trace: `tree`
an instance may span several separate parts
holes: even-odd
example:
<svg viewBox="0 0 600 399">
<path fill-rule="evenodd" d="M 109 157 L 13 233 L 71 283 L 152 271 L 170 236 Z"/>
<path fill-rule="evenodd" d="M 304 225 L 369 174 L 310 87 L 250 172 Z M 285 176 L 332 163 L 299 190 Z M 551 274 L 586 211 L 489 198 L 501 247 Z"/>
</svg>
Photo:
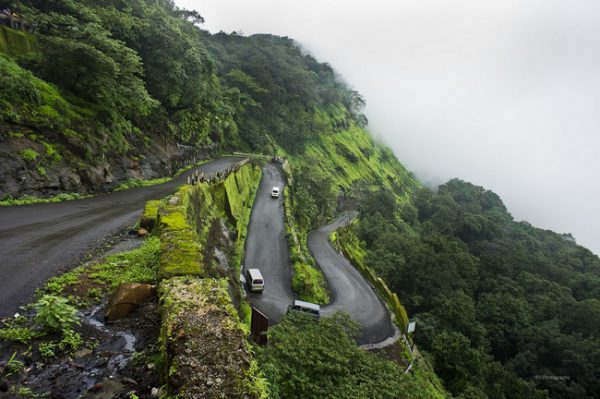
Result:
<svg viewBox="0 0 600 399">
<path fill-rule="evenodd" d="M 323 318 L 318 322 L 303 314 L 289 314 L 277 325 L 269 329 L 269 345 L 259 352 L 259 359 L 269 381 L 275 398 L 291 399 L 296 398 L 308 399 L 315 398 L 390 398 L 399 397 L 408 398 L 415 397 L 417 392 L 409 391 L 402 369 L 397 365 L 358 348 L 351 337 L 356 331 L 356 327 L 347 314 L 336 313 L 331 318 Z"/>
</svg>

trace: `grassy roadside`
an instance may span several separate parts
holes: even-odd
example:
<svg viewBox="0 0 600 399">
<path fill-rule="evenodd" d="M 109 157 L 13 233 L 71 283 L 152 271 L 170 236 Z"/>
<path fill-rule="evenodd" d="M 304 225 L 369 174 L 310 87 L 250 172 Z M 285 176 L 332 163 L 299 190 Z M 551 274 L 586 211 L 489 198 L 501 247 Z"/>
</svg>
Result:
<svg viewBox="0 0 600 399">
<path fill-rule="evenodd" d="M 292 282 L 292 289 L 298 296 L 302 300 L 323 305 L 329 303 L 330 299 L 330 294 L 328 289 L 326 280 L 321 270 L 315 265 L 314 260 L 310 254 L 306 242 L 307 235 L 300 233 L 292 212 L 291 204 L 290 191 L 287 185 L 284 189 L 284 217 L 286 233 L 286 238 L 288 242 L 290 257 L 294 270 Z"/>
<path fill-rule="evenodd" d="M 76 193 L 62 193 L 55 196 L 48 198 L 41 198 L 34 196 L 30 195 L 26 195 L 16 199 L 11 198 L 0 201 L 0 206 L 16 206 L 33 204 L 46 203 L 55 203 L 85 198 L 91 197 L 93 195 L 83 195 Z"/>
</svg>

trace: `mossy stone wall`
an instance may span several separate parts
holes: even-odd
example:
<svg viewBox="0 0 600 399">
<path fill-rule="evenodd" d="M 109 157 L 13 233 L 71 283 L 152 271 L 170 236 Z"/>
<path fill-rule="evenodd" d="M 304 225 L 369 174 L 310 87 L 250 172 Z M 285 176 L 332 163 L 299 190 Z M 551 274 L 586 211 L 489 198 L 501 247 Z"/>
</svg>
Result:
<svg viewBox="0 0 600 399">
<path fill-rule="evenodd" d="M 201 247 L 198 235 L 192 228 L 186 217 L 184 206 L 180 205 L 181 199 L 180 195 L 185 195 L 181 190 L 178 194 L 174 196 L 170 199 L 169 204 L 164 204 L 159 207 L 157 220 L 157 224 L 161 241 L 161 251 L 159 265 L 159 279 L 167 278 L 175 276 L 192 275 L 200 277 L 204 276 Z"/>
<path fill-rule="evenodd" d="M 181 277 L 175 277 L 162 281 L 159 291 L 161 302 L 160 306 L 162 321 L 160 340 L 163 358 L 163 372 L 170 394 L 186 398 L 252 398 L 259 399 L 268 397 L 266 383 L 258 371 L 256 361 L 252 359 L 252 351 L 245 337 L 246 333 L 234 307 L 228 292 L 228 281 L 224 279 Z"/>
<path fill-rule="evenodd" d="M 161 201 L 158 207 L 156 226 L 161 239 L 161 252 L 159 275 L 162 279 L 159 287 L 162 321 L 160 338 L 163 375 L 169 389 L 169 394 L 184 397 L 223 398 L 268 398 L 267 385 L 259 370 L 247 340 L 247 328 L 240 321 L 229 292 L 231 282 L 225 278 L 215 279 L 208 276 L 208 266 L 204 265 L 202 249 L 206 246 L 211 227 L 219 218 L 224 217 L 237 229 L 236 253 L 231 263 L 239 265 L 244 245 L 254 195 L 260 181 L 261 169 L 247 162 L 218 182 L 181 186 L 175 195 Z M 147 204 L 145 215 L 151 216 L 153 204 Z"/>
</svg>

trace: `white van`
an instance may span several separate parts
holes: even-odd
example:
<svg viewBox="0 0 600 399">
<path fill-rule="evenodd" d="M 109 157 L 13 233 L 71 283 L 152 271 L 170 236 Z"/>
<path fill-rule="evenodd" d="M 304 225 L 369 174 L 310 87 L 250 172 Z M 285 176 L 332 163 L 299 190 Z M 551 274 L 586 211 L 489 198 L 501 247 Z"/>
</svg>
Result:
<svg viewBox="0 0 600 399">
<path fill-rule="evenodd" d="M 272 189 L 271 196 L 274 198 L 278 198 L 280 194 L 280 190 L 278 186 L 274 186 Z"/>
<path fill-rule="evenodd" d="M 295 300 L 293 304 L 288 307 L 288 312 L 292 311 L 295 312 L 300 312 L 305 313 L 317 319 L 317 321 L 320 317 L 320 307 L 319 305 L 299 300 Z"/>
<path fill-rule="evenodd" d="M 251 292 L 262 291 L 264 290 L 264 280 L 261 273 L 259 269 L 248 269 L 246 273 L 246 282 L 248 287 Z"/>
</svg>

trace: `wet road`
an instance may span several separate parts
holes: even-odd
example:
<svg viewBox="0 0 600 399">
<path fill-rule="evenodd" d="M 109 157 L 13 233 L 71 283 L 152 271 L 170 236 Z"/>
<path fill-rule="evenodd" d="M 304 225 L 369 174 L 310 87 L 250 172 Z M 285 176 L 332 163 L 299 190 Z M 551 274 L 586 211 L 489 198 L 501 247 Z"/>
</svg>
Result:
<svg viewBox="0 0 600 399">
<path fill-rule="evenodd" d="M 272 324 L 277 322 L 285 312 L 294 299 L 294 294 L 291 288 L 292 274 L 289 258 L 288 246 L 285 233 L 283 201 L 284 177 L 283 173 L 275 164 L 267 163 L 263 168 L 263 175 L 255 198 L 248 232 L 244 265 L 244 271 L 248 268 L 259 268 L 265 282 L 265 290 L 261 293 L 248 293 L 249 298 L 253 305 L 269 318 Z M 281 194 L 278 198 L 271 198 L 271 191 L 274 186 L 279 186 Z"/>
<path fill-rule="evenodd" d="M 263 177 L 256 195 L 250 223 L 246 248 L 245 268 L 259 268 L 266 284 L 263 293 L 248 293 L 251 303 L 270 319 L 270 324 L 277 323 L 296 297 L 291 289 L 292 273 L 287 242 L 285 235 L 283 197 L 276 199 L 270 196 L 273 186 L 279 186 L 283 193 L 284 177 L 280 169 L 273 164 L 267 164 L 263 169 Z M 376 343 L 394 335 L 389 312 L 368 283 L 357 270 L 341 255 L 336 252 L 329 242 L 328 237 L 331 231 L 347 223 L 350 219 L 346 216 L 311 233 L 308 238 L 308 245 L 317 262 L 323 271 L 331 291 L 331 303 L 321 309 L 324 315 L 330 315 L 336 311 L 347 311 L 353 320 L 359 323 L 361 330 L 357 340 L 359 344 Z"/>
<path fill-rule="evenodd" d="M 244 159 L 240 157 L 224 157 L 202 165 L 165 184 L 137 188 L 84 199 L 51 204 L 40 204 L 11 207 L 0 207 L 0 318 L 13 314 L 19 306 L 29 302 L 32 298 L 35 289 L 39 287 L 49 278 L 80 261 L 83 255 L 100 242 L 126 227 L 133 225 L 143 209 L 146 201 L 163 197 L 171 193 L 180 185 L 187 181 L 187 177 L 197 169 L 209 176 L 225 170 Z"/>
<path fill-rule="evenodd" d="M 344 226 L 352 220 L 353 215 L 346 214 L 332 223 L 310 233 L 307 242 L 310 251 L 327 279 L 331 294 L 331 303 L 321 309 L 324 315 L 330 315 L 337 311 L 344 311 L 350 314 L 351 318 L 360 325 L 360 334 L 357 340 L 358 344 L 375 343 L 380 342 L 395 334 L 388 309 L 379 298 L 376 292 L 358 270 L 342 255 L 335 250 L 329 241 L 329 234 L 338 228 Z"/>
</svg>

